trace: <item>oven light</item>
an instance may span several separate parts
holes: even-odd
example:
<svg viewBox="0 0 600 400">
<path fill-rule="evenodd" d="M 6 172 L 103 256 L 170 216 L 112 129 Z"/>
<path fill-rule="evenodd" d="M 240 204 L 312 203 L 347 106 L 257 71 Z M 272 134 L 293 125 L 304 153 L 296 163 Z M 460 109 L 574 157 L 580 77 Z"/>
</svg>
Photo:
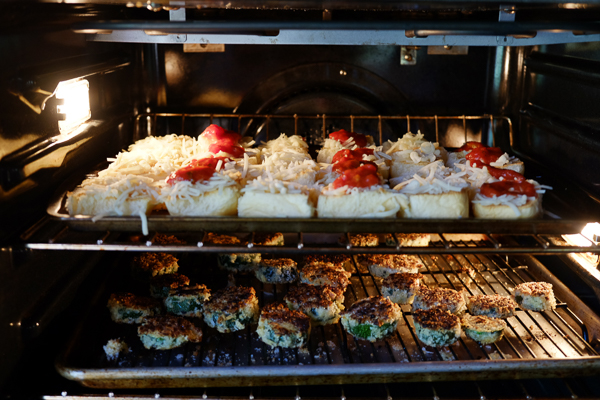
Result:
<svg viewBox="0 0 600 400">
<path fill-rule="evenodd" d="M 593 245 L 597 246 L 600 241 L 600 224 L 596 222 L 594 223 L 588 223 L 582 230 L 580 234 L 567 235 L 563 235 L 563 237 L 568 244 L 580 247 L 589 247 Z M 599 255 L 592 253 L 571 253 L 571 258 L 581 265 L 583 267 L 589 270 L 593 270 L 595 273 L 599 260 Z"/>
<path fill-rule="evenodd" d="M 61 135 L 68 135 L 91 117 L 90 103 L 89 98 L 89 83 L 86 79 L 77 79 L 60 82 L 57 87 L 55 94 L 58 101 L 57 111 L 59 116 L 59 122 L 58 120 L 59 130 Z"/>
<path fill-rule="evenodd" d="M 559 4 L 559 8 L 570 9 L 584 9 L 586 8 L 586 4 L 578 3 L 561 3 L 563 4 Z"/>
</svg>

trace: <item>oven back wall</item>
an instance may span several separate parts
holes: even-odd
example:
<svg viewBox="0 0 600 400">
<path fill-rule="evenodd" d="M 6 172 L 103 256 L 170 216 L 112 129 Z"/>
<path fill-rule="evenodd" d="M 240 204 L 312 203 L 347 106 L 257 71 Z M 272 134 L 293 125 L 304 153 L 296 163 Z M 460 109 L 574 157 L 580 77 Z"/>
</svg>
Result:
<svg viewBox="0 0 600 400">
<path fill-rule="evenodd" d="M 185 53 L 181 45 L 167 45 L 158 50 L 164 53 L 166 84 L 166 104 L 170 107 L 206 112 L 232 110 L 241 113 L 321 113 L 343 114 L 363 112 L 370 114 L 411 114 L 416 115 L 485 113 L 489 73 L 489 61 L 494 49 L 479 47 L 470 47 L 468 55 L 427 55 L 427 47 L 417 50 L 417 65 L 400 65 L 400 46 L 261 46 L 226 45 L 223 53 Z"/>
</svg>

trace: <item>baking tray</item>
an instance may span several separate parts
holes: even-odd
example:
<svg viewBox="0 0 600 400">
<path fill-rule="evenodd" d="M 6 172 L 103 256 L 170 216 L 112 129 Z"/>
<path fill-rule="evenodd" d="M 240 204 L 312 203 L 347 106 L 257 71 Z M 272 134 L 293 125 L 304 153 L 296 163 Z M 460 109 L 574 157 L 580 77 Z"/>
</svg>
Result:
<svg viewBox="0 0 600 400">
<path fill-rule="evenodd" d="M 508 320 L 508 327 L 502 340 L 492 345 L 481 346 L 463 335 L 454 345 L 441 349 L 427 347 L 416 338 L 409 308 L 403 305 L 403 316 L 394 335 L 388 339 L 372 343 L 355 339 L 344 331 L 340 324 L 314 328 L 306 349 L 271 349 L 260 341 L 255 333 L 255 325 L 237 333 L 219 334 L 197 319 L 205 334 L 202 342 L 167 351 L 152 351 L 144 349 L 135 334 L 135 327 L 119 325 L 110 321 L 105 305 L 110 292 L 118 290 L 127 290 L 144 295 L 148 290 L 128 282 L 127 265 L 115 265 L 113 275 L 108 277 L 96 304 L 92 306 L 55 365 L 61 375 L 89 387 L 114 389 L 128 388 L 333 384 L 415 381 L 543 378 L 590 375 L 600 373 L 600 356 L 595 348 L 600 332 L 600 319 L 532 256 L 503 257 L 495 255 L 421 255 L 425 267 L 422 271 L 427 285 L 464 289 L 470 294 L 508 294 L 515 285 L 524 281 L 538 280 L 553 283 L 559 305 L 555 311 L 538 313 L 520 310 Z M 204 283 L 213 289 L 225 286 L 228 280 L 226 273 L 218 270 L 213 255 L 187 253 L 181 261 L 181 272 L 190 276 L 193 282 Z M 379 294 L 380 280 L 355 263 L 352 269 L 352 284 L 346 292 L 346 306 L 365 296 Z M 262 284 L 253 277 L 240 275 L 236 277 L 236 284 L 255 286 L 261 306 L 282 299 L 289 286 Z M 107 361 L 101 348 L 109 338 L 123 337 L 133 351 L 117 361 Z"/>
<path fill-rule="evenodd" d="M 202 231 L 225 232 L 303 232 L 336 233 L 342 232 L 357 233 L 369 232 L 378 233 L 467 233 L 522 234 L 566 234 L 579 233 L 592 217 L 589 212 L 587 217 L 572 216 L 572 212 L 563 209 L 564 203 L 551 192 L 544 197 L 545 212 L 543 218 L 527 220 L 501 220 L 457 219 L 351 218 L 259 218 L 233 217 L 183 217 L 166 215 L 164 211 L 147 216 L 149 231 L 172 232 L 197 232 Z M 83 231 L 113 231 L 142 232 L 142 223 L 140 217 L 104 217 L 96 221 L 90 216 L 70 216 L 66 208 L 67 192 L 71 191 L 84 179 L 80 176 L 76 176 L 67 181 L 60 187 L 47 207 L 47 214 L 52 218 L 63 222 L 73 229 Z M 580 199 L 588 198 L 584 194 Z M 566 214 L 568 218 L 560 218 Z"/>
</svg>

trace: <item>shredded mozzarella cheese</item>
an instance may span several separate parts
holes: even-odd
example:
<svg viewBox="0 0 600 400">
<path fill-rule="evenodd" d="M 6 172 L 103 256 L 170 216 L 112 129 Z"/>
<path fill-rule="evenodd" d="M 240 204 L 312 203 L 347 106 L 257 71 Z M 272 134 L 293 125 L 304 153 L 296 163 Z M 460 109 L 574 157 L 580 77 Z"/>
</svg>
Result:
<svg viewBox="0 0 600 400">
<path fill-rule="evenodd" d="M 453 171 L 443 165 L 442 161 L 436 161 L 423 167 L 409 179 L 400 176 L 401 182 L 397 183 L 399 181 L 393 178 L 390 183 L 397 184 L 394 189 L 406 194 L 414 194 L 423 193 L 436 194 L 447 193 L 453 191 L 459 192 L 468 187 L 469 183 L 465 180 L 463 176 L 453 173 Z"/>
</svg>

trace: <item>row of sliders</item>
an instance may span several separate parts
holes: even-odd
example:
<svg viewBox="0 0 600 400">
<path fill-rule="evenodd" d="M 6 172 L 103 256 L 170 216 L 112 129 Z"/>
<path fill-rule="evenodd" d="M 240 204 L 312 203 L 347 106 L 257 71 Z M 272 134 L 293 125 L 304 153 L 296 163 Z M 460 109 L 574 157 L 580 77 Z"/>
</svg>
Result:
<svg viewBox="0 0 600 400">
<path fill-rule="evenodd" d="M 407 133 L 396 141 L 376 146 L 370 136 L 342 130 L 330 134 L 319 151 L 316 162 L 309 154 L 308 146 L 300 136 L 282 136 L 258 145 L 250 140 L 216 125 L 211 125 L 197 137 L 171 135 L 143 139 L 117 155 L 105 169 L 83 181 L 75 190 L 67 194 L 67 209 L 71 215 L 90 215 L 97 219 L 106 216 L 138 215 L 143 219 L 153 211 L 164 210 L 174 216 L 306 217 L 441 218 L 465 218 L 469 217 L 502 219 L 533 218 L 541 214 L 541 195 L 549 188 L 525 177 L 523 163 L 496 148 L 469 141 L 456 151 L 450 152 L 434 142 L 427 141 L 421 133 Z"/>
</svg>

